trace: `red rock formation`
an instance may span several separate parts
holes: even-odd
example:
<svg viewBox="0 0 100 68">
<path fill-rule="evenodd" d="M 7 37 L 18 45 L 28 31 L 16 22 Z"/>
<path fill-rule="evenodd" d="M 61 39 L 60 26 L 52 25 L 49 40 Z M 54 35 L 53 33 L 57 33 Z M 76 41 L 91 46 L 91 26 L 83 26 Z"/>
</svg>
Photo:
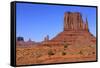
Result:
<svg viewBox="0 0 100 68">
<path fill-rule="evenodd" d="M 46 44 L 47 44 L 49 40 L 49 36 L 47 35 L 48 36 L 44 37 L 44 41 L 41 43 Z"/>
<path fill-rule="evenodd" d="M 86 22 L 83 22 L 82 16 L 79 12 L 71 13 L 73 12 L 68 12 L 67 14 L 67 11 L 64 15 L 64 30 L 55 36 L 53 39 L 49 40 L 49 36 L 48 35 L 45 37 L 43 42 L 39 43 L 33 42 L 29 40 L 28 42 L 24 42 L 22 41 L 18 44 L 18 41 L 17 43 L 20 47 L 17 47 L 16 50 L 16 63 L 17 65 L 40 64 L 55 63 L 70 62 L 91 61 L 96 61 L 96 39 L 89 31 L 88 26 L 88 22 L 86 18 Z M 19 45 L 37 45 L 35 46 L 31 46 L 26 48 L 25 46 L 22 47 Z"/>
<path fill-rule="evenodd" d="M 64 42 L 67 42 L 67 44 L 72 45 L 84 45 L 82 44 L 87 45 L 96 45 L 96 39 L 89 31 L 88 27 L 88 23 L 87 18 L 85 23 L 84 24 L 82 17 L 82 15 L 78 12 L 66 12 L 64 15 L 64 30 L 57 35 L 55 35 L 57 36 L 47 42 L 46 43 L 46 44 L 53 45 L 60 45 Z"/>
<path fill-rule="evenodd" d="M 86 17 L 86 22 L 84 26 L 84 30 L 88 31 L 89 30 L 88 27 L 88 22 Z"/>
<path fill-rule="evenodd" d="M 84 28 L 83 23 L 83 22 L 81 14 L 78 12 L 73 13 L 69 12 L 66 12 L 64 16 L 64 31 L 69 30 L 83 30 L 83 26 Z"/>
<path fill-rule="evenodd" d="M 44 41 L 48 41 L 49 40 L 49 36 L 47 35 L 44 39 Z"/>
</svg>

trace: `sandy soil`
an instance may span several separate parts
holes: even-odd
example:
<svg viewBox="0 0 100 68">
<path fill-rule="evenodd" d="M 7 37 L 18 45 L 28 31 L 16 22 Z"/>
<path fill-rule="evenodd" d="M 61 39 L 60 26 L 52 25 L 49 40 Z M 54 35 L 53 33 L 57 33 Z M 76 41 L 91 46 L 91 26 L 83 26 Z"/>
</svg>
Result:
<svg viewBox="0 0 100 68">
<path fill-rule="evenodd" d="M 87 61 L 95 61 L 96 59 L 96 51 L 95 49 L 97 48 L 88 46 L 87 47 L 85 46 L 86 47 L 75 48 L 75 46 L 73 47 L 71 46 L 65 47 L 61 45 L 62 46 L 58 45 L 60 46 L 47 46 L 41 45 L 39 46 L 24 47 L 17 47 L 16 50 L 16 64 L 18 65 L 22 65 L 37 64 L 41 64 L 56 63 L 71 62 Z"/>
</svg>

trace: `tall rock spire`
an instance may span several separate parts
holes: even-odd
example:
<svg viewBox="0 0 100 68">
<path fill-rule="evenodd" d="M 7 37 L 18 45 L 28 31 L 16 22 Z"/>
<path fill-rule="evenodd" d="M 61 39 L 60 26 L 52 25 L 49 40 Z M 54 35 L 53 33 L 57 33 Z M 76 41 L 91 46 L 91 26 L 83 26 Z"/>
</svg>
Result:
<svg viewBox="0 0 100 68">
<path fill-rule="evenodd" d="M 84 23 L 83 22 L 82 15 L 80 13 L 79 20 L 80 25 L 79 29 L 82 30 L 84 29 L 84 24 L 83 26 Z"/>
<path fill-rule="evenodd" d="M 84 28 L 86 30 L 88 30 L 88 21 L 86 17 L 86 20 Z"/>
<path fill-rule="evenodd" d="M 49 39 L 49 35 L 47 35 L 44 39 L 44 41 L 48 41 Z"/>
<path fill-rule="evenodd" d="M 64 30 L 68 29 L 68 21 L 67 23 L 68 19 L 68 15 L 65 11 L 64 18 Z"/>
</svg>

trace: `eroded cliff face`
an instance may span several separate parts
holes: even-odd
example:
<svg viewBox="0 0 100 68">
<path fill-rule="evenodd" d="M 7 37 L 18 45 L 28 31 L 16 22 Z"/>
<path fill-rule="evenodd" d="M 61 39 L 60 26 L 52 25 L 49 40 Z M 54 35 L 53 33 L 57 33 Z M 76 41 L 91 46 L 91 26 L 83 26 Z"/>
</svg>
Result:
<svg viewBox="0 0 100 68">
<path fill-rule="evenodd" d="M 64 15 L 64 27 L 63 31 L 56 35 L 53 39 L 49 40 L 44 43 L 45 45 L 45 43 L 49 45 L 60 45 L 64 43 L 65 42 L 70 45 L 78 45 L 82 46 L 84 43 L 84 46 L 89 45 L 96 45 L 96 40 L 95 36 L 93 36 L 89 31 L 87 18 L 85 21 L 83 21 L 81 13 L 77 12 L 65 12 Z"/>
<path fill-rule="evenodd" d="M 85 20 L 87 21 L 83 22 L 82 15 L 78 12 L 72 12 L 74 13 L 70 12 L 65 12 L 64 17 L 64 31 L 71 30 L 81 31 L 84 30 L 88 30 L 88 24 L 87 19 Z"/>
</svg>

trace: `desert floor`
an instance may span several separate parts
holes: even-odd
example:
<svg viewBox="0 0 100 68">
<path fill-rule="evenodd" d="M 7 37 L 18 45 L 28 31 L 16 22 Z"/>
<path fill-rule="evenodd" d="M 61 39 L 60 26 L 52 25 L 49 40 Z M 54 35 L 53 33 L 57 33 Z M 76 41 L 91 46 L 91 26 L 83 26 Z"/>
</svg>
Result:
<svg viewBox="0 0 100 68">
<path fill-rule="evenodd" d="M 74 46 L 61 46 L 63 45 L 55 46 L 49 46 L 40 45 L 36 46 L 22 47 L 16 47 L 16 64 L 19 65 L 24 65 L 37 64 L 41 64 L 56 63 L 70 62 L 74 62 L 87 61 L 96 61 L 96 50 L 95 46 L 86 46 L 80 47 L 76 46 L 72 47 Z"/>
</svg>

